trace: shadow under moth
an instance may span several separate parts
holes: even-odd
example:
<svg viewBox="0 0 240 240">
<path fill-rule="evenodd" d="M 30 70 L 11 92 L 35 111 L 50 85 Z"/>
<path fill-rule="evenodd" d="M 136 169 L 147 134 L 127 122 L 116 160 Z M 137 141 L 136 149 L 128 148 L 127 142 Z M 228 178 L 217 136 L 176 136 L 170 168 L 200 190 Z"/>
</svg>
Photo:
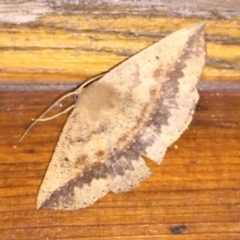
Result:
<svg viewBox="0 0 240 240">
<path fill-rule="evenodd" d="M 177 140 L 190 123 L 199 97 L 196 86 L 202 72 L 205 62 L 204 24 L 195 24 L 175 32 L 131 57 L 104 75 L 97 81 L 85 88 L 81 87 L 74 92 L 78 97 L 71 113 L 63 129 L 39 191 L 37 199 L 37 209 L 51 209 L 72 210 L 87 207 L 111 191 L 117 193 L 129 191 L 140 184 L 151 175 L 151 171 L 145 163 L 144 156 L 159 164 L 169 146 Z"/>
</svg>

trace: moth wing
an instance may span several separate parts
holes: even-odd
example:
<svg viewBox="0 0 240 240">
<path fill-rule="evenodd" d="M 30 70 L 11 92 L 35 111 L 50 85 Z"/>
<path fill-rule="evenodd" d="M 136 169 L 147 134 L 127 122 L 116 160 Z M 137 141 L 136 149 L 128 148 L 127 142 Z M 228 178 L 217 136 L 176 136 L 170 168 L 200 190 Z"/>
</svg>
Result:
<svg viewBox="0 0 240 240">
<path fill-rule="evenodd" d="M 89 206 L 109 192 L 111 176 L 108 174 L 106 166 L 104 162 L 106 157 L 107 142 L 104 133 L 93 133 L 96 129 L 94 123 L 89 121 L 91 112 L 86 109 L 83 103 L 83 108 L 75 107 L 68 119 L 63 129 L 53 155 L 42 183 L 38 194 L 37 205 L 38 208 L 44 208 L 70 210 L 77 209 Z"/>
<path fill-rule="evenodd" d="M 135 55 L 112 70 L 102 78 L 79 93 L 79 97 L 73 111 L 69 117 L 61 135 L 53 156 L 40 189 L 38 197 L 38 207 L 61 209 L 74 209 L 88 206 L 103 196 L 110 190 L 114 192 L 120 192 L 129 191 L 147 178 L 151 173 L 141 156 L 144 155 L 159 163 L 168 146 L 180 136 L 190 122 L 198 97 L 196 85 L 202 71 L 205 57 L 204 50 L 203 25 L 196 25 L 179 30 Z"/>
<path fill-rule="evenodd" d="M 156 43 L 124 62 L 101 79 L 101 82 L 110 85 L 117 90 L 121 99 L 127 99 L 131 104 L 128 110 L 125 109 L 126 114 L 121 119 L 121 128 L 123 131 L 117 138 L 116 144 L 118 150 L 111 154 L 108 160 L 108 163 L 112 169 L 112 174 L 113 178 L 111 188 L 112 192 L 117 192 L 128 191 L 141 183 L 151 174 L 140 155 L 144 155 L 159 164 L 167 148 L 176 140 L 177 140 L 190 123 L 196 105 L 199 97 L 196 87 L 204 66 L 205 60 L 204 24 L 198 24 L 177 31 Z M 130 122 L 135 122 L 132 127 L 124 127 L 124 123 Z M 123 105 L 127 108 L 127 103 Z"/>
</svg>

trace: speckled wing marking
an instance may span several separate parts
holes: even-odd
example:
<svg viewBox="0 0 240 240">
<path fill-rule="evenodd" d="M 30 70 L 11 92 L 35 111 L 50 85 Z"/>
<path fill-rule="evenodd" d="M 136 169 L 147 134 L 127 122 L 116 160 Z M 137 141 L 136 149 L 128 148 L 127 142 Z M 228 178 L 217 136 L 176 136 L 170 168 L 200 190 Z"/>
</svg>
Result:
<svg viewBox="0 0 240 240">
<path fill-rule="evenodd" d="M 197 24 L 182 29 L 172 34 L 135 55 L 117 66 L 98 81 L 92 84 L 84 90 L 80 90 L 77 102 L 65 125 L 39 191 L 37 204 L 38 208 L 65 209 L 71 210 L 85 207 L 90 205 L 110 191 L 117 192 L 129 191 L 151 175 L 151 171 L 146 165 L 142 155 L 146 156 L 159 164 L 168 146 L 172 144 L 182 133 L 191 121 L 194 110 L 199 97 L 196 89 L 196 85 L 202 71 L 205 61 L 204 24 Z"/>
</svg>

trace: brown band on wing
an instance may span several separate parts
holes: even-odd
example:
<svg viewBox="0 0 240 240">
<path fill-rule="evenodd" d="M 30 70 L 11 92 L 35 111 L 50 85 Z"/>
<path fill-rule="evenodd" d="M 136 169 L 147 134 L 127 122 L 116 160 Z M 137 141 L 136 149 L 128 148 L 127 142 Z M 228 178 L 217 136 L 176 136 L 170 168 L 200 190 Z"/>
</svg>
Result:
<svg viewBox="0 0 240 240">
<path fill-rule="evenodd" d="M 56 207 L 57 206 L 68 206 L 74 202 L 74 188 L 76 187 L 80 189 L 84 186 L 84 184 L 90 185 L 94 178 L 95 179 L 103 179 L 107 178 L 108 172 L 108 170 L 105 164 L 98 162 L 97 162 L 92 165 L 91 164 L 91 168 L 86 168 L 83 173 L 84 174 L 73 179 L 68 182 L 63 186 L 54 191 L 50 196 L 50 197 L 43 202 L 39 209 L 51 209 Z"/>
<path fill-rule="evenodd" d="M 159 130 L 155 133 L 160 133 L 162 125 L 168 125 L 168 119 L 171 115 L 171 109 L 177 107 L 176 96 L 179 91 L 179 85 L 178 80 L 185 76 L 183 71 L 187 66 L 185 62 L 194 56 L 198 56 L 201 52 L 201 48 L 196 46 L 196 38 L 200 36 L 197 34 L 190 37 L 183 50 L 183 53 L 175 64 L 172 68 L 173 70 L 168 72 L 166 76 L 168 80 L 162 83 L 159 89 L 152 89 L 151 93 L 153 101 L 152 103 L 144 108 L 140 116 L 144 116 L 146 111 L 150 112 L 147 119 L 143 119 L 143 121 L 138 122 L 137 126 L 141 126 L 142 129 L 149 127 Z M 135 132 L 135 136 L 131 135 L 131 139 L 135 139 L 135 141 L 129 141 L 130 137 L 127 135 L 123 135 L 121 138 L 126 141 L 124 149 L 116 150 L 111 153 L 107 163 L 109 167 L 111 176 L 121 175 L 120 176 L 124 175 L 124 170 L 131 169 L 132 167 L 131 161 L 138 160 L 139 156 L 146 154 L 146 148 L 152 145 L 154 140 L 150 138 L 143 141 L 141 138 L 142 133 L 134 131 L 136 129 L 136 125 L 131 132 Z M 121 157 L 127 160 L 128 165 L 122 166 L 122 163 L 118 161 Z M 153 77 L 157 78 L 156 74 L 160 74 L 160 71 L 154 71 L 154 75 Z M 203 31 L 199 28 L 199 32 Z"/>
</svg>

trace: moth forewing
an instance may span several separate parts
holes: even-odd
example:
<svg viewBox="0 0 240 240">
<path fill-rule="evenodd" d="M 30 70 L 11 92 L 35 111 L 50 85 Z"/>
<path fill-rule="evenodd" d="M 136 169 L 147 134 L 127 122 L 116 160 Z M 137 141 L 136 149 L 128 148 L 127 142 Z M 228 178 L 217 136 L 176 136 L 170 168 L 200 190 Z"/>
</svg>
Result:
<svg viewBox="0 0 240 240">
<path fill-rule="evenodd" d="M 151 175 L 151 171 L 147 166 L 142 156 L 146 156 L 156 162 L 160 163 L 168 146 L 177 140 L 190 123 L 199 97 L 196 86 L 201 74 L 205 61 L 204 24 L 196 24 L 177 31 L 126 60 L 103 76 L 99 81 L 92 84 L 79 92 L 76 104 L 63 129 L 39 191 L 37 204 L 38 208 L 63 209 L 71 210 L 86 207 L 92 204 L 110 191 L 117 192 L 126 192 L 137 186 Z"/>
</svg>

